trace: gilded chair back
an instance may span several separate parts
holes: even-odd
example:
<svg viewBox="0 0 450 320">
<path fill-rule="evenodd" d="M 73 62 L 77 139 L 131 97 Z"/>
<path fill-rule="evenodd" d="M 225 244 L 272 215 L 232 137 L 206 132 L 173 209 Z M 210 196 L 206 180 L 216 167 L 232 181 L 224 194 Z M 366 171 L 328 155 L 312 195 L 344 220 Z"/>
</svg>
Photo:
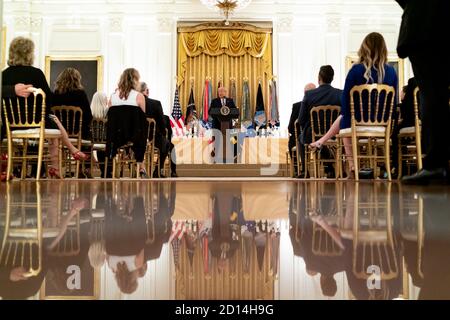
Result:
<svg viewBox="0 0 450 320">
<path fill-rule="evenodd" d="M 0 251 L 0 267 L 22 267 L 26 269 L 25 277 L 37 276 L 41 272 L 42 266 L 42 211 L 40 185 L 38 182 L 36 185 L 36 198 L 34 203 L 24 203 L 23 200 L 24 195 L 19 193 L 18 203 L 12 200 L 17 194 L 17 190 L 10 190 L 16 187 L 8 183 L 6 187 L 7 188 L 6 197 L 6 216 L 5 227 L 2 244 Z M 18 222 L 14 218 L 16 209 L 25 214 L 29 214 L 30 212 L 35 210 L 36 218 L 35 222 L 31 223 L 27 222 L 28 219 L 20 219 L 19 225 L 15 225 L 12 221 Z"/>
<path fill-rule="evenodd" d="M 42 89 L 35 89 L 27 99 L 19 97 L 15 98 L 4 98 L 3 101 L 4 116 L 6 127 L 8 132 L 12 129 L 20 128 L 27 129 L 39 128 L 43 131 L 45 127 L 45 123 L 46 101 L 45 103 L 46 95 Z"/>
<path fill-rule="evenodd" d="M 82 117 L 83 113 L 81 107 L 69 106 L 56 106 L 51 109 L 60 121 L 67 132 L 69 138 L 79 139 L 81 143 L 82 123 Z"/>
<path fill-rule="evenodd" d="M 105 144 L 106 146 L 107 140 L 107 118 L 103 119 L 94 118 L 91 122 L 91 138 L 92 144 Z"/>
<path fill-rule="evenodd" d="M 315 142 L 319 138 L 323 136 L 328 132 L 332 125 L 339 116 L 340 114 L 340 106 L 326 105 L 328 106 L 318 106 L 311 109 L 310 114 L 310 120 L 312 131 L 312 141 Z"/>
<path fill-rule="evenodd" d="M 147 118 L 148 128 L 148 133 L 147 135 L 148 139 L 146 155 L 146 163 L 147 161 L 146 169 L 148 174 L 152 175 L 155 167 L 155 148 L 156 126 L 156 121 L 152 118 Z"/>
<path fill-rule="evenodd" d="M 353 87 L 350 92 L 350 111 L 351 113 L 352 125 L 373 126 L 387 126 L 388 130 L 390 128 L 395 99 L 395 88 L 384 84 L 367 84 Z"/>
</svg>

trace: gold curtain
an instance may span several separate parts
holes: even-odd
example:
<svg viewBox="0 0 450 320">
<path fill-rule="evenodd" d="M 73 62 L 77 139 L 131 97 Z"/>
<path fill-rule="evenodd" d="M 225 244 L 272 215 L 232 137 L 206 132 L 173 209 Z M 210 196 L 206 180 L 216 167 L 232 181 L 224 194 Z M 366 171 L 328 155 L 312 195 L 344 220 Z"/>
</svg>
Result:
<svg viewBox="0 0 450 320">
<path fill-rule="evenodd" d="M 258 28 L 252 26 L 235 23 L 227 27 L 211 24 L 207 24 L 191 27 L 179 28 L 178 39 L 178 73 L 177 82 L 180 87 L 180 99 L 184 115 L 188 101 L 191 86 L 194 90 L 194 96 L 198 113 L 201 109 L 205 79 L 210 78 L 212 82 L 212 97 L 217 97 L 217 86 L 219 81 L 230 90 L 232 80 L 236 85 L 236 106 L 241 107 L 243 81 L 247 78 L 249 82 L 250 96 L 250 104 L 253 114 L 255 106 L 258 83 L 261 82 L 266 110 L 269 113 L 268 103 L 269 91 L 268 81 L 272 79 L 272 37 L 271 30 Z"/>
</svg>

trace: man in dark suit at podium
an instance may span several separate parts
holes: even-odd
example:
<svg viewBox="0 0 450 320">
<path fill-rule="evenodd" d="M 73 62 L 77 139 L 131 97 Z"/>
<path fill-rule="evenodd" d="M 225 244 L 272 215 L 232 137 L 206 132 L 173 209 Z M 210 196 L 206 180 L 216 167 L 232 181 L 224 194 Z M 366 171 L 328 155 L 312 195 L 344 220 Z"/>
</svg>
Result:
<svg viewBox="0 0 450 320">
<path fill-rule="evenodd" d="M 213 99 L 211 102 L 210 109 L 209 113 L 211 113 L 211 110 L 216 109 L 220 109 L 224 106 L 231 108 L 229 109 L 236 108 L 236 106 L 233 100 L 233 99 L 227 97 L 228 92 L 226 87 L 221 87 L 219 88 L 218 89 L 218 98 Z M 218 118 L 213 117 L 212 128 L 215 129 L 220 130 L 221 128 L 220 122 Z M 230 128 L 232 128 L 231 121 L 230 119 Z"/>
</svg>

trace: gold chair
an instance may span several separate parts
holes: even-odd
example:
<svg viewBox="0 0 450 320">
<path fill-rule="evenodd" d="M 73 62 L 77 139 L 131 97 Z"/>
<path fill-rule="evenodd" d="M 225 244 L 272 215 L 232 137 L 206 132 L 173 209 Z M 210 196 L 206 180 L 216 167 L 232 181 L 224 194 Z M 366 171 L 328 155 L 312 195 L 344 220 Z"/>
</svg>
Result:
<svg viewBox="0 0 450 320">
<path fill-rule="evenodd" d="M 148 138 L 146 154 L 146 168 L 148 175 L 152 177 L 155 167 L 155 159 L 156 157 L 156 161 L 160 161 L 159 158 L 159 152 L 158 147 L 157 149 L 155 145 L 156 133 L 156 122 L 155 120 L 151 118 L 147 118 L 148 126 Z"/>
<path fill-rule="evenodd" d="M 293 158 L 294 164 L 295 165 L 296 165 L 296 170 L 298 177 L 301 171 L 301 166 L 305 165 L 301 163 L 300 150 L 299 138 L 300 128 L 298 118 L 294 123 L 295 146 L 295 150 L 293 149 L 292 151 L 295 156 L 295 161 Z"/>
<path fill-rule="evenodd" d="M 42 266 L 42 217 L 41 198 L 40 183 L 37 181 L 34 192 L 24 194 L 17 190 L 11 190 L 22 186 L 14 185 L 8 183 L 6 187 L 6 216 L 5 227 L 2 244 L 0 252 L 0 267 L 23 267 L 27 271 L 24 276 L 28 278 L 36 276 L 41 272 Z M 28 197 L 35 194 L 36 196 L 35 201 L 28 201 L 23 197 Z M 19 201 L 13 201 L 14 197 L 19 197 Z M 33 210 L 33 216 L 30 217 L 31 210 Z"/>
<path fill-rule="evenodd" d="M 6 125 L 8 148 L 8 159 L 7 180 L 11 178 L 14 160 L 21 160 L 22 165 L 21 176 L 22 180 L 26 177 L 28 160 L 37 159 L 37 173 L 36 180 L 40 179 L 41 170 L 44 159 L 44 139 L 58 139 L 59 143 L 58 161 L 60 169 L 62 168 L 61 162 L 62 158 L 61 154 L 62 150 L 61 143 L 61 132 L 56 129 L 45 129 L 45 114 L 46 110 L 45 99 L 46 97 L 44 91 L 40 89 L 33 90 L 32 97 L 27 99 L 19 98 L 15 99 L 11 98 L 7 99 L 3 99 L 4 112 Z M 28 150 L 29 140 L 38 140 L 38 155 L 33 155 L 28 154 Z M 22 145 L 22 155 L 15 156 L 13 146 L 19 143 Z M 30 100 L 34 101 L 30 105 Z"/>
<path fill-rule="evenodd" d="M 90 151 L 91 155 L 91 171 L 94 166 L 94 156 L 93 158 L 94 151 L 96 152 L 101 151 L 106 152 L 107 137 L 106 132 L 107 134 L 107 119 L 93 119 L 91 122 L 91 147 Z M 105 166 L 104 174 L 104 178 L 107 177 L 108 157 L 105 157 L 104 161 L 104 168 Z M 97 157 L 98 164 L 103 162 Z"/>
<path fill-rule="evenodd" d="M 363 186 L 370 188 L 370 192 L 359 192 L 360 185 L 357 182 L 355 186 L 354 204 L 353 241 L 353 254 L 352 269 L 355 276 L 359 279 L 368 279 L 371 275 L 367 271 L 370 266 L 378 266 L 380 269 L 380 280 L 390 280 L 398 277 L 399 273 L 398 253 L 395 247 L 392 225 L 393 225 L 391 201 L 391 183 L 386 186 L 387 190 L 378 190 L 385 186 L 377 184 Z M 363 201 L 362 197 L 365 197 L 365 201 Z"/>
<path fill-rule="evenodd" d="M 411 161 L 416 162 L 417 166 L 417 170 L 422 170 L 422 160 L 421 133 L 421 122 L 419 118 L 419 108 L 418 104 L 419 88 L 417 87 L 414 91 L 414 109 L 415 123 L 413 127 L 409 127 L 403 128 L 399 131 L 398 138 L 398 155 L 399 171 L 398 178 L 400 179 L 402 176 L 402 167 L 403 161 Z M 415 142 L 412 144 L 407 142 L 411 141 L 412 140 Z M 407 152 L 412 149 L 416 152 Z M 404 148 L 406 148 L 406 153 L 403 152 Z"/>
<path fill-rule="evenodd" d="M 82 146 L 90 146 L 91 142 L 87 140 L 82 140 L 82 119 L 83 113 L 81 107 L 69 106 L 56 106 L 51 109 L 58 118 L 67 132 L 70 142 L 80 151 Z M 79 178 L 80 169 L 80 165 L 81 161 L 73 159 L 70 153 L 67 148 L 64 148 L 65 152 L 65 160 L 66 168 L 69 168 L 69 172 L 71 172 L 71 166 L 74 161 L 75 163 L 75 177 Z"/>
<path fill-rule="evenodd" d="M 355 180 L 359 181 L 359 160 L 364 159 L 368 160 L 370 167 L 377 173 L 377 162 L 384 161 L 389 181 L 391 181 L 390 146 L 390 142 L 392 115 L 395 97 L 395 88 L 381 84 L 372 84 L 368 85 L 362 85 L 353 87 L 350 92 L 351 128 L 341 130 L 337 136 L 338 142 L 338 150 L 339 162 L 341 157 L 342 141 L 345 138 L 351 138 L 352 144 L 352 155 L 354 164 Z M 359 154 L 359 147 L 361 143 L 361 139 L 367 139 L 367 155 Z M 384 145 L 384 155 L 379 157 L 377 153 L 378 147 Z M 355 115 L 355 111 L 359 106 L 360 119 L 356 119 Z M 366 110 L 363 109 L 366 105 Z M 364 103 L 365 99 L 367 103 Z"/>
<path fill-rule="evenodd" d="M 333 124 L 340 114 L 340 107 L 328 105 L 329 106 L 318 106 L 311 109 L 310 114 L 310 120 L 312 135 L 312 142 L 315 142 L 327 133 Z M 338 147 L 337 141 L 333 139 L 326 142 L 324 145 L 335 155 L 335 159 L 327 160 L 329 159 L 321 159 L 320 152 L 311 152 L 311 157 L 313 165 L 314 178 L 318 178 L 320 169 L 323 169 L 323 165 L 330 162 L 335 164 L 335 177 L 338 178 L 339 164 L 339 160 L 336 156 L 336 152 Z"/>
</svg>

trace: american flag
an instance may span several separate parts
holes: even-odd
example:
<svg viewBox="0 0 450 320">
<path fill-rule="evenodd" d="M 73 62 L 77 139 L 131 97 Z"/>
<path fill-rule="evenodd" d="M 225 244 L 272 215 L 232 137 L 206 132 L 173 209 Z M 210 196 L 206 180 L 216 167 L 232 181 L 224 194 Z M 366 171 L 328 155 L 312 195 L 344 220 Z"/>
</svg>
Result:
<svg viewBox="0 0 450 320">
<path fill-rule="evenodd" d="M 183 221 L 177 221 L 173 224 L 172 229 L 172 231 L 171 236 L 169 240 L 169 242 L 173 242 L 171 241 L 175 239 L 181 240 L 184 234 L 187 230 L 187 226 L 185 222 Z"/>
<path fill-rule="evenodd" d="M 182 129 L 184 125 L 183 122 L 182 112 L 179 97 L 179 93 L 178 86 L 175 91 L 174 102 L 171 115 L 169 118 L 170 118 L 171 127 L 176 129 L 176 135 L 180 135 L 178 133 L 179 129 Z"/>
</svg>

